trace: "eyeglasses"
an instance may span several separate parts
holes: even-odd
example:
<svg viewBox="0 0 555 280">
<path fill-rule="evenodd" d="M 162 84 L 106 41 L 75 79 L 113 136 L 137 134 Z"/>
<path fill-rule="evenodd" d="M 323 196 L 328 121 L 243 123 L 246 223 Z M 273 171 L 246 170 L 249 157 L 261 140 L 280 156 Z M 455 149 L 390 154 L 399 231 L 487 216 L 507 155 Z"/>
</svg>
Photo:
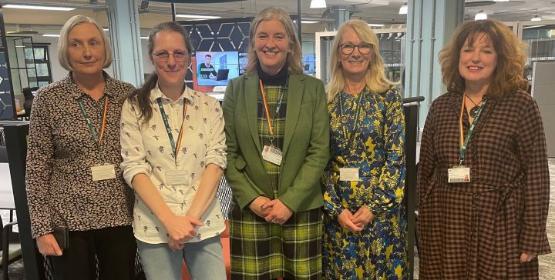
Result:
<svg viewBox="0 0 555 280">
<path fill-rule="evenodd" d="M 174 60 L 177 62 L 182 62 L 190 55 L 185 51 L 175 51 L 171 52 L 165 51 L 159 51 L 161 52 L 154 53 L 153 56 L 157 58 L 157 60 L 161 61 L 162 62 L 167 62 L 171 54 L 172 55 L 173 55 Z"/>
<path fill-rule="evenodd" d="M 363 55 L 365 55 L 369 54 L 372 49 L 372 45 L 370 44 L 365 44 L 365 43 L 357 45 L 348 43 L 346 43 L 340 45 L 340 49 L 343 55 L 348 55 L 352 54 L 355 48 L 357 48 L 359 53 Z"/>
</svg>

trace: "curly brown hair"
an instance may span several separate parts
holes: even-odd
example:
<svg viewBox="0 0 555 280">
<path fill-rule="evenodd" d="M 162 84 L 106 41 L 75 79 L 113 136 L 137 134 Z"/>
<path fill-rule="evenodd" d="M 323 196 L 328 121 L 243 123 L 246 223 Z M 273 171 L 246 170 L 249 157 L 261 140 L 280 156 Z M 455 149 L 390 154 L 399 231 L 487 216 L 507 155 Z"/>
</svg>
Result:
<svg viewBox="0 0 555 280">
<path fill-rule="evenodd" d="M 524 76 L 524 67 L 526 59 L 526 45 L 504 24 L 496 20 L 487 19 L 489 20 L 470 21 L 463 24 L 458 27 L 448 43 L 439 53 L 439 58 L 442 71 L 443 81 L 449 91 L 462 93 L 465 89 L 465 81 L 459 72 L 459 67 L 460 52 L 468 39 L 468 45 L 472 46 L 481 35 L 485 34 L 493 46 L 497 54 L 497 64 L 486 94 L 490 96 L 498 96 L 521 89 L 526 90 L 527 82 Z"/>
</svg>

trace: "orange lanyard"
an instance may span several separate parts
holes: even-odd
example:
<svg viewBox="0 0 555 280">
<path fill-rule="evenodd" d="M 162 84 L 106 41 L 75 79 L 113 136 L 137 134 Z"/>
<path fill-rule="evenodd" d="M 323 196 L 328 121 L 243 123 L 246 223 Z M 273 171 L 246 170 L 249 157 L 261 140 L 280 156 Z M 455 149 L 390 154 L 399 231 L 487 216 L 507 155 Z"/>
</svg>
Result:
<svg viewBox="0 0 555 280">
<path fill-rule="evenodd" d="M 177 154 L 180 149 L 183 137 L 184 132 L 183 125 L 185 121 L 187 110 L 186 101 L 184 98 L 183 103 L 183 118 L 182 122 L 178 136 L 178 138 L 176 146 L 176 150 L 175 154 L 177 159 Z"/>
<path fill-rule="evenodd" d="M 103 113 L 102 118 L 101 126 L 99 136 L 97 131 L 89 117 L 85 109 L 81 99 L 78 100 L 79 105 L 83 116 L 84 117 L 89 129 L 89 131 L 91 135 L 98 144 L 100 146 L 103 138 L 106 127 L 107 117 L 108 106 L 109 106 L 108 100 L 108 96 L 105 96 Z"/>
<path fill-rule="evenodd" d="M 266 96 L 263 85 L 262 80 L 259 80 L 259 82 L 261 93 L 263 99 L 263 103 L 265 110 L 266 118 L 268 123 L 269 129 L 271 135 L 274 136 L 273 128 L 270 113 L 267 101 Z"/>
<path fill-rule="evenodd" d="M 463 121 L 463 116 L 465 105 L 464 107 L 465 99 L 465 94 L 463 94 L 463 98 L 462 100 L 460 113 L 459 122 L 459 129 L 460 133 L 459 142 L 460 143 L 459 147 L 462 148 L 464 144 L 464 140 Z"/>
<path fill-rule="evenodd" d="M 170 125 L 169 124 L 168 117 L 163 107 L 161 98 L 158 98 L 157 101 L 163 120 L 170 142 L 171 145 L 173 150 L 175 159 L 177 160 L 177 155 L 180 149 L 184 132 L 183 125 L 185 121 L 186 117 L 187 108 L 185 99 L 183 99 L 183 119 L 180 128 L 177 143 L 177 145 L 174 141 L 172 130 Z"/>
</svg>

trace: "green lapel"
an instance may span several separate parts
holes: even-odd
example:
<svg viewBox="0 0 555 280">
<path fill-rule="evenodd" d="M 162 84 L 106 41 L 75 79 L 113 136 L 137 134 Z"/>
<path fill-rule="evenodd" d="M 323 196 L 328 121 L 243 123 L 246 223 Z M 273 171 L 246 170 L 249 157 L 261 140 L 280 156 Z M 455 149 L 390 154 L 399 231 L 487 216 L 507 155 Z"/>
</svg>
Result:
<svg viewBox="0 0 555 280">
<path fill-rule="evenodd" d="M 304 91 L 304 75 L 290 75 L 288 83 L 287 103 L 287 107 L 285 127 L 284 141 L 283 148 L 283 156 L 285 156 L 294 133 L 300 113 L 300 109 L 303 97 Z"/>
<path fill-rule="evenodd" d="M 245 105 L 248 123 L 253 141 L 256 145 L 259 155 L 262 152 L 259 134 L 258 135 L 257 120 L 257 100 L 259 93 L 258 85 L 259 81 L 257 74 L 247 74 L 245 77 L 245 84 L 243 89 L 245 96 Z"/>
</svg>

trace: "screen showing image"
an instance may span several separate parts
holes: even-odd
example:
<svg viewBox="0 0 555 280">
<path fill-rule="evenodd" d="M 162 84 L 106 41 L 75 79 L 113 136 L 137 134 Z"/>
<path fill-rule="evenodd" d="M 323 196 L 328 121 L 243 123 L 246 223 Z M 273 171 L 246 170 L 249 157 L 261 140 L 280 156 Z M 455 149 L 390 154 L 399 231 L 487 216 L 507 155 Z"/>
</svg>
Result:
<svg viewBox="0 0 555 280">
<path fill-rule="evenodd" d="M 306 54 L 304 55 L 303 56 L 303 70 L 305 74 L 310 75 L 314 75 L 315 73 L 315 55 L 313 54 Z"/>
<path fill-rule="evenodd" d="M 227 85 L 228 80 L 239 76 L 239 63 L 238 52 L 234 51 L 230 51 L 226 52 L 196 52 L 197 74 L 197 81 L 199 86 L 223 86 Z"/>
<path fill-rule="evenodd" d="M 248 63 L 248 53 L 239 53 L 239 73 L 240 75 L 245 74 Z"/>
</svg>

